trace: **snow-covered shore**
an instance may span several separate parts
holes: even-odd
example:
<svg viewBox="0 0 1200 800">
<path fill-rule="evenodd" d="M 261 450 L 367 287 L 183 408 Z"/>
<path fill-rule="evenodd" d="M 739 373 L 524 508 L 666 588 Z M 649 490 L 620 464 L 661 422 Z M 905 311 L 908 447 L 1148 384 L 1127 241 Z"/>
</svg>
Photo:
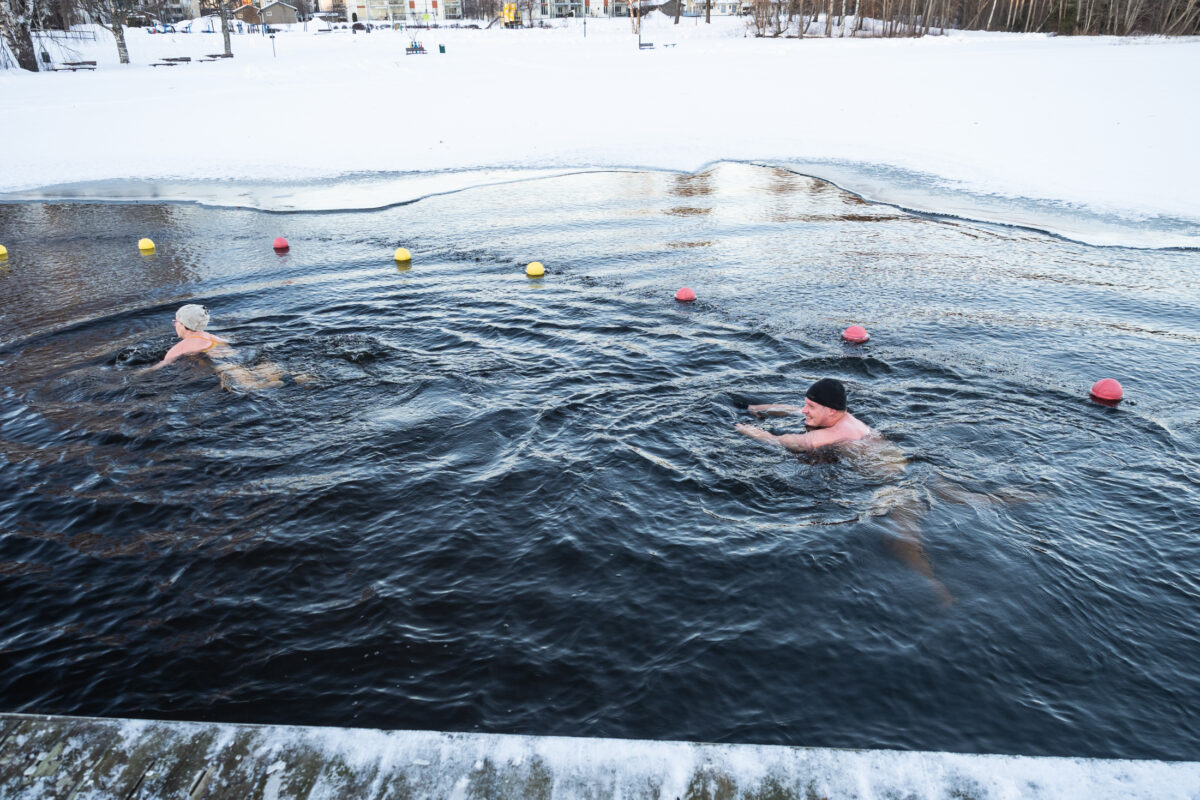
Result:
<svg viewBox="0 0 1200 800">
<path fill-rule="evenodd" d="M 222 50 L 220 34 L 128 34 L 132 65 L 119 65 L 109 35 L 52 54 L 56 61 L 95 59 L 96 72 L 0 73 L 2 105 L 0 193 L 45 194 L 45 187 L 82 182 L 132 181 L 123 191 L 153 196 L 160 181 L 207 181 L 197 200 L 236 197 L 246 183 L 298 185 L 327 178 L 363 188 L 377 175 L 399 183 L 383 199 L 408 200 L 401 178 L 419 177 L 420 194 L 469 182 L 462 170 L 645 168 L 693 171 L 720 159 L 787 164 L 882 201 L 1037 226 L 1042 216 L 1082 217 L 1077 239 L 1156 246 L 1200 246 L 1200 103 L 1195 102 L 1195 76 L 1200 74 L 1200 40 L 1081 38 L 965 33 L 919 39 L 754 39 L 740 18 L 673 21 L 657 13 L 647 20 L 642 39 L 657 46 L 640 51 L 628 20 L 589 20 L 585 39 L 579 20 L 535 30 L 316 31 L 297 26 L 274 37 L 234 35 L 234 59 L 167 67 L 149 66 L 163 56 L 201 56 Z M 1119 234 L 1086 235 L 1092 219 L 1127 227 L 1129 242 Z M 376 190 L 369 203 L 340 193 L 334 205 L 359 208 L 382 203 Z M 403 45 L 419 38 L 431 53 L 406 57 Z"/>
</svg>

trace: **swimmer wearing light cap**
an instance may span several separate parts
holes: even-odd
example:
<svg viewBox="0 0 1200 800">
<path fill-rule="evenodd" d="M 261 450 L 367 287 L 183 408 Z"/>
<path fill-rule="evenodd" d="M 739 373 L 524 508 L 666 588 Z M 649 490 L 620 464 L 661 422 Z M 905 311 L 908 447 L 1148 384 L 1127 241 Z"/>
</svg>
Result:
<svg viewBox="0 0 1200 800">
<path fill-rule="evenodd" d="M 804 405 L 770 404 L 750 405 L 747 410 L 754 415 L 783 416 L 802 413 L 809 431 L 802 434 L 776 435 L 756 426 L 742 423 L 735 426 L 737 432 L 763 442 L 776 444 L 796 452 L 812 451 L 822 447 L 861 440 L 873 434 L 871 428 L 848 413 L 845 387 L 839 380 L 824 378 L 812 384 L 806 392 Z"/>
<path fill-rule="evenodd" d="M 224 355 L 229 349 L 228 342 L 204 330 L 210 321 L 210 315 L 206 307 L 198 304 L 188 304 L 181 307 L 176 313 L 174 320 L 175 331 L 181 340 L 168 351 L 161 362 L 149 368 L 149 371 L 157 370 L 170 364 L 182 356 L 203 353 L 211 355 Z"/>
<path fill-rule="evenodd" d="M 210 321 L 210 315 L 206 307 L 196 304 L 186 304 L 177 311 L 174 320 L 175 333 L 181 340 L 166 353 L 162 361 L 150 367 L 146 371 L 157 370 L 170 364 L 184 356 L 201 355 L 209 357 L 220 378 L 223 389 L 255 389 L 274 388 L 284 385 L 284 374 L 275 364 L 263 363 L 249 367 L 230 361 L 237 354 L 227 341 L 204 330 Z M 307 383 L 314 379 L 308 375 L 292 376 L 296 383 Z"/>
</svg>

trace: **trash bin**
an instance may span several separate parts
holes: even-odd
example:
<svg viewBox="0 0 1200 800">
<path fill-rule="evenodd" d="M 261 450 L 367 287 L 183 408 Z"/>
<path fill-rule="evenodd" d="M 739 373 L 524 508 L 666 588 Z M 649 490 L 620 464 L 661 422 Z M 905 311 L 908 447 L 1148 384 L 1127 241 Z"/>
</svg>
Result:
<svg viewBox="0 0 1200 800">
<path fill-rule="evenodd" d="M 439 44 L 438 49 L 439 47 L 439 52 L 440 54 L 444 54 L 446 52 L 444 44 Z"/>
</svg>

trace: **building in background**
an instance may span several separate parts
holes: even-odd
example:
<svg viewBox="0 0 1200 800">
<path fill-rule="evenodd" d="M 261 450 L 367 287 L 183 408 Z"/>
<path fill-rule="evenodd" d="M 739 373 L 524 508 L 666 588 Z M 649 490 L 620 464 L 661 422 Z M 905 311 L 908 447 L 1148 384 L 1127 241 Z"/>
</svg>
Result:
<svg viewBox="0 0 1200 800">
<path fill-rule="evenodd" d="M 251 3 L 247 3 L 237 8 L 233 13 L 233 19 L 251 25 L 258 25 L 261 20 L 259 8 Z M 220 29 L 218 23 L 218 30 Z"/>
<path fill-rule="evenodd" d="M 195 19 L 201 16 L 200 0 L 167 0 L 160 5 L 156 5 L 155 9 L 161 17 L 161 21 L 168 24 L 172 24 L 184 20 Z"/>
<path fill-rule="evenodd" d="M 259 14 L 263 22 L 268 25 L 279 25 L 294 24 L 299 22 L 299 15 L 296 6 L 276 0 L 260 7 Z"/>
<path fill-rule="evenodd" d="M 347 15 L 347 20 L 368 23 L 402 23 L 414 25 L 439 25 L 449 21 L 457 21 L 463 19 L 461 0 L 346 0 L 344 7 Z"/>
<path fill-rule="evenodd" d="M 712 15 L 730 16 L 742 13 L 743 3 L 739 0 L 711 0 L 711 11 Z M 705 0 L 683 0 L 683 16 L 705 16 Z"/>
</svg>

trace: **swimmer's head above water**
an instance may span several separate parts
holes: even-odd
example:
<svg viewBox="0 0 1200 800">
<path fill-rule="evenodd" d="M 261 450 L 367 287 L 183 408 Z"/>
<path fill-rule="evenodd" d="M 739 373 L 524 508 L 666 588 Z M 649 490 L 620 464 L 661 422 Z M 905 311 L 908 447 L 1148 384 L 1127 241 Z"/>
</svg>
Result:
<svg viewBox="0 0 1200 800">
<path fill-rule="evenodd" d="M 806 401 L 802 411 L 807 426 L 820 428 L 829 427 L 837 423 L 847 412 L 847 398 L 844 384 L 836 379 L 822 378 L 811 385 L 805 395 Z"/>
<path fill-rule="evenodd" d="M 186 304 L 176 312 L 175 321 L 191 331 L 203 331 L 207 326 L 210 320 L 210 314 L 205 306 L 196 304 Z"/>
</svg>

